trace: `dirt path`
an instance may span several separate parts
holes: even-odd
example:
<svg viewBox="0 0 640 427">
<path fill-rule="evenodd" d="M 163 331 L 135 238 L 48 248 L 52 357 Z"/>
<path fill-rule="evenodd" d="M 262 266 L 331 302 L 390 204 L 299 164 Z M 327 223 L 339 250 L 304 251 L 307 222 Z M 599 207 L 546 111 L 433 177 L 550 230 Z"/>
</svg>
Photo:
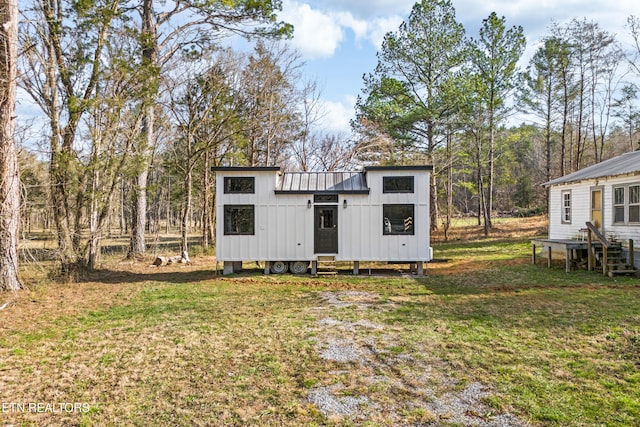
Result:
<svg viewBox="0 0 640 427">
<path fill-rule="evenodd" d="M 323 305 L 311 309 L 318 320 L 315 332 L 319 354 L 329 365 L 331 380 L 324 384 L 318 384 L 309 391 L 308 401 L 332 421 L 371 421 L 386 425 L 427 426 L 444 425 L 485 426 L 526 426 L 527 424 L 509 413 L 498 414 L 482 401 L 493 394 L 489 386 L 474 382 L 463 384 L 456 379 L 444 373 L 444 362 L 429 363 L 405 353 L 397 331 L 392 326 L 377 324 L 368 320 L 367 316 L 375 310 L 390 310 L 394 308 L 392 303 L 381 302 L 379 295 L 367 292 L 344 291 L 340 292 L 325 292 L 321 294 Z"/>
</svg>

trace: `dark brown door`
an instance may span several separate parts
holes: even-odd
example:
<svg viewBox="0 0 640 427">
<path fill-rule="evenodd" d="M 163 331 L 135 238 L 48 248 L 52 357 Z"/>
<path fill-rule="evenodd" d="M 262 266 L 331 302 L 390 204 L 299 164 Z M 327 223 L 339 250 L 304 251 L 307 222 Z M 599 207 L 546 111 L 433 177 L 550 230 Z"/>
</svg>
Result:
<svg viewBox="0 0 640 427">
<path fill-rule="evenodd" d="M 338 224 L 337 219 L 338 211 L 337 206 L 315 206 L 315 253 L 338 253 Z"/>
</svg>

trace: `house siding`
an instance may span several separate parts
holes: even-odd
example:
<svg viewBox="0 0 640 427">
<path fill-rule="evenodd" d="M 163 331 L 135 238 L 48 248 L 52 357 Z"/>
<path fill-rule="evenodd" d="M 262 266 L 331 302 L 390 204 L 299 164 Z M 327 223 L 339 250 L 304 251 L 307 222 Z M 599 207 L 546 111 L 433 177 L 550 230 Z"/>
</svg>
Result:
<svg viewBox="0 0 640 427">
<path fill-rule="evenodd" d="M 613 238 L 626 243 L 630 238 L 635 242 L 635 260 L 636 267 L 640 268 L 640 224 L 617 224 L 613 222 L 613 188 L 619 185 L 634 184 L 640 183 L 640 174 L 635 176 L 615 177 L 595 179 L 573 183 L 554 185 L 550 187 L 549 202 L 549 239 L 571 239 L 580 238 L 582 234 L 580 230 L 586 228 L 586 222 L 591 221 L 591 189 L 597 187 L 601 188 L 603 192 L 603 218 L 604 234 L 609 238 Z M 562 223 L 562 193 L 566 190 L 571 190 L 572 212 L 572 219 L 570 224 Z"/>
<path fill-rule="evenodd" d="M 315 261 L 318 255 L 314 251 L 314 206 L 337 205 L 338 217 L 338 252 L 334 258 L 339 261 L 430 261 L 429 232 L 429 170 L 391 170 L 377 169 L 366 172 L 366 182 L 370 190 L 369 194 L 338 194 L 338 203 L 313 203 L 313 194 L 275 193 L 278 183 L 278 171 L 217 170 L 217 235 L 216 256 L 219 261 Z M 383 235 L 383 204 L 414 204 L 414 235 Z M 255 205 L 255 235 L 224 235 L 223 206 L 230 204 Z M 226 176 L 255 176 L 255 194 L 224 194 L 223 181 Z M 382 193 L 382 176 L 414 176 L 414 193 Z M 311 200 L 311 208 L 307 205 Z"/>
</svg>

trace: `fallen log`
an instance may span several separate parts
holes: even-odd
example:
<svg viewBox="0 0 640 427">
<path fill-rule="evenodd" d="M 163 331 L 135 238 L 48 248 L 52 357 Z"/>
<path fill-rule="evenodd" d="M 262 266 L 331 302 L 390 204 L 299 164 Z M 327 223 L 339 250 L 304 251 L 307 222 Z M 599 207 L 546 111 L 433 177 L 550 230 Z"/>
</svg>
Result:
<svg viewBox="0 0 640 427">
<path fill-rule="evenodd" d="M 191 263 L 187 252 L 183 251 L 181 255 L 173 256 L 171 257 L 157 256 L 152 265 L 157 267 L 162 266 L 170 265 L 176 263 Z"/>
</svg>

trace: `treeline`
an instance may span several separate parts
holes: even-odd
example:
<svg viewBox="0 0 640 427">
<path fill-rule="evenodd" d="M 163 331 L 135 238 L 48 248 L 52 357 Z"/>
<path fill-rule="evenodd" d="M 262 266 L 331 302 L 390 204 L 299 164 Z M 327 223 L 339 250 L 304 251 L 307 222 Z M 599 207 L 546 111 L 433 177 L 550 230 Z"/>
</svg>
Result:
<svg viewBox="0 0 640 427">
<path fill-rule="evenodd" d="M 628 17 L 627 28 L 635 43 L 627 53 L 613 34 L 591 21 L 576 19 L 564 25 L 552 24 L 525 70 L 518 69 L 526 44 L 522 26 L 508 26 L 505 18 L 493 13 L 483 21 L 478 34 L 469 37 L 461 23 L 457 22 L 452 4 L 446 0 L 416 2 L 409 17 L 397 30 L 386 35 L 378 57 L 377 68 L 365 77 L 365 86 L 357 104 L 357 118 L 353 126 L 364 136 L 378 142 L 383 161 L 396 162 L 426 161 L 436 166 L 432 184 L 432 225 L 436 226 L 439 216 L 444 217 L 445 234 L 455 213 L 475 213 L 487 234 L 492 226 L 491 219 L 495 211 L 537 212 L 547 201 L 539 184 L 615 155 L 638 148 L 638 89 L 640 44 L 639 35 L 640 19 Z M 525 116 L 528 123 L 513 127 L 515 113 Z"/>
<path fill-rule="evenodd" d="M 42 227 L 55 231 L 62 271 L 71 274 L 80 269 L 94 267 L 100 254 L 100 240 L 114 228 L 131 235 L 129 253 L 133 258 L 145 254 L 149 233 L 176 222 L 181 231 L 183 250 L 187 250 L 187 238 L 194 223 L 202 230 L 202 243 L 205 249 L 213 242 L 214 183 L 209 169 L 220 164 L 261 166 L 276 165 L 303 168 L 339 168 L 350 160 L 352 150 L 343 150 L 342 137 L 313 131 L 319 115 L 316 83 L 303 81 L 300 56 L 277 41 L 291 36 L 293 27 L 276 19 L 281 1 L 179 2 L 105 0 L 100 2 L 80 2 L 65 0 L 34 0 L 24 3 L 20 25 L 20 87 L 42 111 L 36 123 L 45 122 L 43 129 L 24 129 L 22 135 L 40 134 L 38 142 L 25 135 L 21 157 L 24 192 L 22 214 L 22 229 Z M 252 52 L 241 52 L 221 47 L 229 37 L 245 37 L 255 42 Z M 46 155 L 35 155 L 37 149 Z"/>
<path fill-rule="evenodd" d="M 41 110 L 45 125 L 37 145 L 45 157 L 36 154 L 32 139 L 25 137 L 20 159 L 23 187 L 22 230 L 45 228 L 56 232 L 61 269 L 67 273 L 95 266 L 100 254 L 100 240 L 113 230 L 132 236 L 128 254 L 133 257 L 145 254 L 149 236 L 175 227 L 181 231 L 183 250 L 187 250 L 187 236 L 198 230 L 205 251 L 215 240 L 213 165 L 278 166 L 291 170 L 337 170 L 373 163 L 428 163 L 436 166 L 432 186 L 433 225 L 448 227 L 454 214 L 474 214 L 490 229 L 492 213 L 519 208 L 523 215 L 546 202 L 540 182 L 637 147 L 637 89 L 627 77 L 638 77 L 635 57 L 625 55 L 616 39 L 595 23 L 576 20 L 567 25 L 552 27 L 525 74 L 517 67 L 526 46 L 522 28 L 506 26 L 506 20 L 492 13 L 483 23 L 479 36 L 468 38 L 449 1 L 418 2 L 406 22 L 385 37 L 376 68 L 365 79 L 363 92 L 357 103 L 353 136 L 330 134 L 318 129 L 320 93 L 315 82 L 303 80 L 303 60 L 278 40 L 292 35 L 292 28 L 276 19 L 280 1 L 176 2 L 106 0 L 98 3 L 61 0 L 33 0 L 22 12 L 20 35 L 20 85 Z M 251 36 L 254 48 L 246 53 L 220 47 L 226 36 Z M 532 124 L 513 126 L 509 119 L 517 111 L 528 114 Z M 629 28 L 637 42 L 638 21 L 630 17 Z"/>
</svg>

